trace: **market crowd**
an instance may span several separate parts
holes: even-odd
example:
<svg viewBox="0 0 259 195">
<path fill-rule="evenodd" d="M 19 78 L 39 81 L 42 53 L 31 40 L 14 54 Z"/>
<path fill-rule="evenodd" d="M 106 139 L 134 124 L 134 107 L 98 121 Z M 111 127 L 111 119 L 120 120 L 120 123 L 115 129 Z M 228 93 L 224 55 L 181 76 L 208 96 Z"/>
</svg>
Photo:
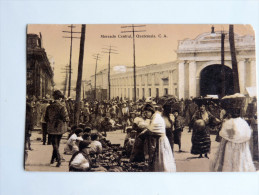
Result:
<svg viewBox="0 0 259 195">
<path fill-rule="evenodd" d="M 53 91 L 52 100 L 48 96 L 40 101 L 35 98 L 27 98 L 26 109 L 25 144 L 25 161 L 28 150 L 32 150 L 30 142 L 30 135 L 34 127 L 41 127 L 43 145 L 53 145 L 53 151 L 50 164 L 56 163 L 57 168 L 61 166 L 63 155 L 71 155 L 69 166 L 69 171 L 119 171 L 141 171 L 164 172 L 177 172 L 174 156 L 174 152 L 182 152 L 181 145 L 181 137 L 185 126 L 192 135 L 190 152 L 198 158 L 210 158 L 211 134 L 216 134 L 216 141 L 220 142 L 217 152 L 210 161 L 211 171 L 255 171 L 249 144 L 252 134 L 251 123 L 257 120 L 256 99 L 248 104 L 245 97 L 240 94 L 225 97 L 220 100 L 200 97 L 183 100 L 179 100 L 173 96 L 167 96 L 134 102 L 120 98 L 114 98 L 110 100 L 97 101 L 83 100 L 80 105 L 80 115 L 79 120 L 75 122 L 75 101 L 70 98 L 65 98 L 60 91 Z M 108 131 L 121 130 L 125 135 L 124 145 L 112 144 L 106 137 Z M 64 151 L 59 151 L 60 140 L 68 134 Z"/>
</svg>

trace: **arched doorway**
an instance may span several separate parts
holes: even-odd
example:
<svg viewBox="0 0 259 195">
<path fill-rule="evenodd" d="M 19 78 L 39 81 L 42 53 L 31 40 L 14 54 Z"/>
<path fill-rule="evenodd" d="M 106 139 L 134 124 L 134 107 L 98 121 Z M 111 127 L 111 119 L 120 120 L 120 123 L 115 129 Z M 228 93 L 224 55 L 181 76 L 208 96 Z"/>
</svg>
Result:
<svg viewBox="0 0 259 195">
<path fill-rule="evenodd" d="M 225 87 L 225 95 L 229 95 L 234 93 L 233 76 L 232 69 L 226 66 L 222 65 L 215 64 L 213 65 L 208 66 L 201 71 L 200 76 L 200 94 L 201 96 L 212 95 L 219 95 L 221 98 L 222 92 L 222 91 Z M 225 75 L 223 78 L 222 73 L 222 71 Z M 224 81 L 224 86 L 223 84 Z"/>
</svg>

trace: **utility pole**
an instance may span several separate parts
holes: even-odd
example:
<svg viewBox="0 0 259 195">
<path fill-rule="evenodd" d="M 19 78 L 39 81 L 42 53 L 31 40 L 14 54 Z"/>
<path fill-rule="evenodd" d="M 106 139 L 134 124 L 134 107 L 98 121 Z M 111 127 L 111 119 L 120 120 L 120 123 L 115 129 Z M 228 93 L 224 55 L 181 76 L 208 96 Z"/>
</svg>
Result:
<svg viewBox="0 0 259 195">
<path fill-rule="evenodd" d="M 142 30 L 136 31 L 135 28 L 144 27 L 147 25 L 133 25 L 133 24 L 130 26 L 121 26 L 121 28 L 130 28 L 133 30 L 129 31 L 123 31 L 120 33 L 127 33 L 131 32 L 133 36 L 133 70 L 134 68 L 133 72 L 134 86 L 134 102 L 136 102 L 136 64 L 135 60 L 136 62 L 135 55 L 135 32 L 145 32 L 145 30 Z"/>
<path fill-rule="evenodd" d="M 72 58 L 72 45 L 73 41 L 72 43 L 73 38 L 80 39 L 80 37 L 73 37 L 73 33 L 82 33 L 80 32 L 73 32 L 73 28 L 74 28 L 76 27 L 72 24 L 69 26 L 68 26 L 70 29 L 70 31 L 61 31 L 65 33 L 70 33 L 70 36 L 69 37 L 65 36 L 62 37 L 65 38 L 70 38 L 71 41 L 70 46 L 70 53 L 69 68 L 69 80 L 68 93 L 68 97 L 70 97 L 71 86 L 71 82 L 72 68 L 72 62 L 71 64 Z"/>
<path fill-rule="evenodd" d="M 68 70 L 66 70 L 66 73 L 64 86 L 64 90 L 63 93 L 65 97 L 66 95 L 67 88 L 68 74 Z"/>
<path fill-rule="evenodd" d="M 233 76 L 234 88 L 234 93 L 240 93 L 239 79 L 238 74 L 239 76 L 238 71 L 236 55 L 235 47 L 234 32 L 234 27 L 233 25 L 229 25 L 229 38 L 230 48 L 232 63 Z"/>
<path fill-rule="evenodd" d="M 224 97 L 225 95 L 225 90 L 226 92 L 225 85 L 225 69 L 224 65 L 225 61 L 224 49 L 225 33 L 223 32 L 221 32 L 221 97 Z"/>
<path fill-rule="evenodd" d="M 79 58 L 78 67 L 78 73 L 76 89 L 76 94 L 75 111 L 75 122 L 77 126 L 79 122 L 80 113 L 80 109 L 81 93 L 82 82 L 83 64 L 84 54 L 85 36 L 85 31 L 86 25 L 84 24 L 82 24 L 81 31 L 80 48 Z"/>
<path fill-rule="evenodd" d="M 64 96 L 66 96 L 67 86 L 68 81 L 69 73 L 70 70 L 68 65 L 66 65 L 65 68 L 63 68 L 61 69 L 66 71 L 60 73 L 65 73 L 66 74 L 64 83 L 64 87 L 63 92 Z M 72 71 L 71 72 L 72 74 Z"/>
<path fill-rule="evenodd" d="M 93 54 L 95 61 L 96 59 L 95 73 L 95 87 L 94 96 L 94 100 L 96 100 L 97 93 L 96 88 L 96 83 L 97 69 L 97 64 L 99 59 L 100 61 L 100 56 L 99 58 L 100 54 L 98 53 L 94 55 Z"/>
<path fill-rule="evenodd" d="M 109 48 L 102 48 L 105 50 L 101 52 L 106 53 L 108 53 L 109 54 L 108 63 L 108 100 L 112 99 L 111 98 L 111 90 L 110 75 L 110 54 L 117 54 L 119 53 L 114 53 L 118 51 L 116 50 L 111 48 L 115 46 L 112 46 L 110 44 Z"/>
<path fill-rule="evenodd" d="M 83 101 L 85 98 L 85 91 L 84 86 L 85 88 L 84 84 L 85 86 L 85 80 L 82 81 L 83 91 Z"/>
</svg>

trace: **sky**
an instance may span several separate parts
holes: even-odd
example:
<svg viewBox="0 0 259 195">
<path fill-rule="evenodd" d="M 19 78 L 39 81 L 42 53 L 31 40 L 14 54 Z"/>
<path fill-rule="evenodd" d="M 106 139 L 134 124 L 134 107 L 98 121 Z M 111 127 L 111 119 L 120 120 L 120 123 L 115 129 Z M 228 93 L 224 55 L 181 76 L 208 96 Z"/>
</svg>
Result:
<svg viewBox="0 0 259 195">
<path fill-rule="evenodd" d="M 136 32 L 135 44 L 136 58 L 136 66 L 143 66 L 151 64 L 158 64 L 176 60 L 177 58 L 176 52 L 178 44 L 178 41 L 186 39 L 194 39 L 199 35 L 203 33 L 211 32 L 211 28 L 212 24 L 205 25 L 183 24 L 146 24 L 145 26 L 135 28 L 136 31 L 146 31 L 144 32 Z M 83 80 L 90 80 L 90 76 L 94 74 L 96 61 L 93 56 L 99 52 L 101 58 L 98 62 L 97 72 L 108 67 L 108 54 L 102 52 L 111 45 L 117 54 L 111 54 L 111 66 L 122 65 L 133 66 L 133 39 L 130 37 L 122 38 L 118 36 L 132 35 L 132 32 L 122 33 L 122 31 L 131 31 L 132 28 L 120 28 L 123 26 L 128 26 L 132 24 L 123 25 L 117 24 L 86 24 L 86 35 L 84 52 L 83 75 Z M 65 66 L 69 64 L 70 50 L 70 38 L 62 38 L 65 36 L 70 36 L 70 33 L 65 33 L 61 31 L 70 31 L 69 24 L 56 25 L 50 24 L 31 24 L 27 26 L 27 33 L 42 34 L 43 47 L 48 55 L 50 61 L 54 62 L 54 82 L 56 83 L 56 87 L 62 89 L 61 84 L 65 79 Z M 79 54 L 80 39 L 73 39 L 72 52 L 72 80 L 74 85 L 77 78 L 77 73 Z M 252 26 L 248 25 L 234 25 L 234 32 L 239 35 L 255 35 Z M 228 31 L 229 25 L 214 25 L 216 31 Z M 77 32 L 81 32 L 81 24 L 76 24 L 72 31 Z M 156 37 L 154 38 L 140 38 L 136 35 L 146 35 Z M 81 33 L 74 33 L 73 36 L 80 37 Z M 105 38 L 101 35 L 115 37 L 117 38 Z"/>
</svg>

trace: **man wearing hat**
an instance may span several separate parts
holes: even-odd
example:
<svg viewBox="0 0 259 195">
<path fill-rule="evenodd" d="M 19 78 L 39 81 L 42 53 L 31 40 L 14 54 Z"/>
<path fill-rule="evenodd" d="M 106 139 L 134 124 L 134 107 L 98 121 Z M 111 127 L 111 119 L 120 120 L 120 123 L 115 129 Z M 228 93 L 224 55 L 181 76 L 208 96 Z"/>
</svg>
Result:
<svg viewBox="0 0 259 195">
<path fill-rule="evenodd" d="M 64 96 L 63 95 L 59 90 L 55 90 L 53 93 L 54 102 L 47 107 L 46 111 L 45 120 L 47 124 L 47 130 L 48 134 L 50 134 L 52 138 L 51 139 L 53 150 L 52 156 L 50 164 L 53 164 L 55 160 L 57 161 L 57 165 L 55 166 L 59 167 L 61 164 L 61 157 L 59 152 L 59 148 L 60 142 L 62 136 L 67 130 L 66 122 L 70 121 L 69 120 L 68 114 L 66 108 L 62 103 L 61 100 Z"/>
</svg>

